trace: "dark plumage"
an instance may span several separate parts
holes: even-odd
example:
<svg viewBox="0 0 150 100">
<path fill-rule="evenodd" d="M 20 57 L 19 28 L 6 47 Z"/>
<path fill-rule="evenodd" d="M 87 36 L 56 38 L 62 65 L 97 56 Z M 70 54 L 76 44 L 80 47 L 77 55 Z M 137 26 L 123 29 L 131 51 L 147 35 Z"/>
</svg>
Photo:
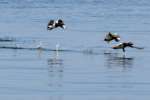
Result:
<svg viewBox="0 0 150 100">
<path fill-rule="evenodd" d="M 50 30 L 54 29 L 55 28 L 60 27 L 64 29 L 65 29 L 65 25 L 63 20 L 59 19 L 59 20 L 54 21 L 56 20 L 50 20 L 47 26 L 47 29 Z"/>
<path fill-rule="evenodd" d="M 134 47 L 132 42 L 125 42 L 121 43 L 112 47 L 114 49 L 122 49 L 123 51 L 124 52 L 125 52 L 125 48 L 128 47 L 135 48 L 137 47 Z"/>
<path fill-rule="evenodd" d="M 112 40 L 116 40 L 114 41 L 118 42 L 120 41 L 120 36 L 116 34 L 109 32 L 105 37 L 104 41 L 108 42 L 108 43 L 112 41 Z"/>
</svg>

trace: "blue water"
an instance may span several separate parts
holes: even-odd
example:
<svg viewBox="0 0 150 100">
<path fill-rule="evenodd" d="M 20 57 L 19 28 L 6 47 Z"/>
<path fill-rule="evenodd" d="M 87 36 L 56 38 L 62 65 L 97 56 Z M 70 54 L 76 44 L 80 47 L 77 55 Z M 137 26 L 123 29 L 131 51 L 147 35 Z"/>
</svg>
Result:
<svg viewBox="0 0 150 100">
<path fill-rule="evenodd" d="M 34 100 L 32 99 L 41 100 L 134 100 L 149 100 L 150 96 L 150 79 L 148 78 L 150 74 L 149 59 L 150 46 L 148 44 L 150 36 L 150 31 L 149 27 L 150 23 L 149 17 L 150 15 L 150 1 L 148 0 L 104 0 L 0 0 L 0 10 L 1 14 L 0 19 L 0 38 L 9 38 L 15 40 L 11 42 L 0 42 L 0 46 L 13 47 L 35 48 L 42 42 L 42 48 L 46 48 L 46 50 L 34 49 L 35 50 L 26 49 L 22 49 L 0 48 L 0 98 L 4 100 Z M 143 50 L 132 49 L 128 48 L 124 58 L 121 50 L 112 50 L 110 47 L 115 44 L 115 42 L 108 44 L 103 41 L 105 34 L 110 31 L 118 33 L 121 37 L 122 41 L 131 41 L 138 46 L 144 47 Z M 60 17 L 64 20 L 67 27 L 65 30 L 58 28 L 51 31 L 47 31 L 46 27 L 49 20 L 52 19 L 59 19 Z M 54 47 L 59 44 L 60 48 L 60 51 L 56 52 Z"/>
</svg>

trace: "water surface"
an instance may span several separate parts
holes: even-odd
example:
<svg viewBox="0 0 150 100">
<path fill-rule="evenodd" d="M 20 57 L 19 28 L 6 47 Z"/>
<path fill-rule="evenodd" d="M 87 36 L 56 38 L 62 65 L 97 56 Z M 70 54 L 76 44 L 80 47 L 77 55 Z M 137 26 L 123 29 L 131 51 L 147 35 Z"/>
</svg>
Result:
<svg viewBox="0 0 150 100">
<path fill-rule="evenodd" d="M 142 99 L 149 100 L 150 96 L 150 81 L 148 77 L 150 72 L 149 63 L 149 55 L 150 47 L 147 43 L 150 37 L 149 33 L 150 31 L 149 27 L 150 23 L 149 17 L 150 13 L 150 0 L 144 0 L 140 1 L 134 0 L 126 0 L 122 1 L 116 0 L 44 0 L 2 0 L 0 3 L 0 12 L 2 13 L 0 17 L 0 39 L 13 39 L 13 41 L 0 41 L 0 47 L 6 46 L 7 47 L 12 47 L 35 48 L 41 43 L 43 48 L 47 50 L 33 49 L 21 49 L 1 48 L 0 51 L 0 97 L 4 100 L 34 100 L 32 99 L 41 100 L 81 100 L 85 99 L 94 100 L 134 100 L 132 99 L 140 100 Z M 109 31 L 118 33 L 122 37 L 122 41 L 133 41 L 135 45 L 144 47 L 146 49 L 140 50 L 132 49 L 128 48 L 125 59 L 121 50 L 111 50 L 111 47 L 115 42 L 108 44 L 103 41 L 104 36 Z M 48 32 L 46 29 L 47 24 L 50 19 L 57 19 L 60 18 L 64 19 L 67 26 L 66 30 L 59 28 Z M 60 46 L 60 51 L 56 52 L 55 47 L 58 43 Z"/>
</svg>

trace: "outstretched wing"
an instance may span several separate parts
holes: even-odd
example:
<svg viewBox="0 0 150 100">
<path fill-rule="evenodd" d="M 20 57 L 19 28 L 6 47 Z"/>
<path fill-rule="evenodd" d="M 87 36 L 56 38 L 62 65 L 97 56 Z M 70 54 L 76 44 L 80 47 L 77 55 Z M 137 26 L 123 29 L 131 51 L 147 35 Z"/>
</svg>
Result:
<svg viewBox="0 0 150 100">
<path fill-rule="evenodd" d="M 106 34 L 105 39 L 104 37 L 104 41 L 110 42 L 112 40 L 112 36 L 111 38 L 110 34 Z"/>
<path fill-rule="evenodd" d="M 54 25 L 55 21 L 54 20 L 50 20 L 47 26 L 47 29 L 50 30 L 54 28 Z"/>
<path fill-rule="evenodd" d="M 50 20 L 48 24 L 49 25 L 47 26 L 52 25 L 54 24 L 54 20 Z"/>
<path fill-rule="evenodd" d="M 140 49 L 144 49 L 144 47 L 142 47 L 132 46 L 132 48 Z"/>
</svg>

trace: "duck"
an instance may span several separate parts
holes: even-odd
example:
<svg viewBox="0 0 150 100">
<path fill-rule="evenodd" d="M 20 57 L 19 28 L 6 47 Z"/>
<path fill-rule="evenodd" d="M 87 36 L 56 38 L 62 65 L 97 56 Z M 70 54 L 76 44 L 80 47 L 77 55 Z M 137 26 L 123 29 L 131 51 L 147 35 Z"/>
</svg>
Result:
<svg viewBox="0 0 150 100">
<path fill-rule="evenodd" d="M 127 47 L 139 49 L 143 49 L 145 48 L 141 47 L 134 46 L 133 42 L 132 42 L 128 41 L 130 42 L 125 42 L 119 43 L 119 44 L 112 47 L 114 49 L 122 49 L 124 53 L 126 51 L 125 48 Z"/>
<path fill-rule="evenodd" d="M 47 30 L 51 30 L 55 28 L 59 27 L 63 29 L 67 28 L 66 27 L 63 20 L 61 19 L 57 19 L 59 20 L 51 20 L 49 21 L 47 26 Z"/>
<path fill-rule="evenodd" d="M 120 40 L 120 36 L 119 35 L 115 33 L 110 32 L 107 34 L 106 35 L 104 39 L 104 42 L 105 40 L 108 44 L 109 43 L 114 40 L 114 41 L 119 42 Z"/>
</svg>

